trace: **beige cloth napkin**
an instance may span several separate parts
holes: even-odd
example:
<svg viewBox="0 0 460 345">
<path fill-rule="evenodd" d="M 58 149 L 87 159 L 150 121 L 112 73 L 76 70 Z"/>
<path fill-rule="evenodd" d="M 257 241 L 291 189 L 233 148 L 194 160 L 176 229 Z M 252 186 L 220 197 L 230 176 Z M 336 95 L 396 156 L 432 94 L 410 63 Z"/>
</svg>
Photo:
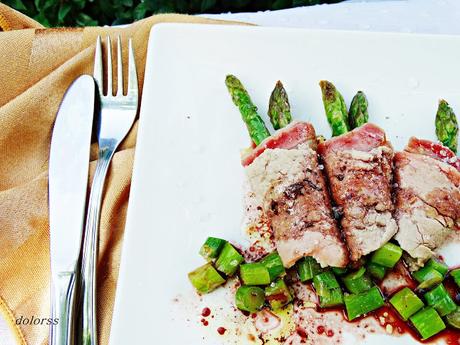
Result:
<svg viewBox="0 0 460 345">
<path fill-rule="evenodd" d="M 0 42 L 0 311 L 9 322 L 20 344 L 41 345 L 48 343 L 48 325 L 17 325 L 15 320 L 19 318 L 49 318 L 49 234 L 47 193 L 48 163 L 50 140 L 55 116 L 62 97 L 66 89 L 77 76 L 92 73 L 94 46 L 97 35 L 120 35 L 125 45 L 128 37 L 133 37 L 140 87 L 142 91 L 148 37 L 151 26 L 163 22 L 223 23 L 196 17 L 180 15 L 157 15 L 135 23 L 125 28 L 106 28 L 96 27 L 78 28 L 44 29 L 41 25 L 0 3 Z M 115 155 L 109 171 L 103 202 L 100 232 L 97 291 L 98 295 L 98 320 L 101 344 L 108 343 L 128 199 L 137 127 L 137 122 Z M 94 171 L 97 148 L 93 143 L 91 157 L 91 177 Z M 150 331 L 146 330 L 146 341 Z"/>
</svg>

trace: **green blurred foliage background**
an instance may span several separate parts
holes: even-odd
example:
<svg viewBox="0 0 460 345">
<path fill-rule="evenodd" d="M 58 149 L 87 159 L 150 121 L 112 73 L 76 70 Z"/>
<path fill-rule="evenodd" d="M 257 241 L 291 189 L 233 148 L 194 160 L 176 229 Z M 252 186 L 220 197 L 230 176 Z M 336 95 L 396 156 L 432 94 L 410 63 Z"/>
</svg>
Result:
<svg viewBox="0 0 460 345">
<path fill-rule="evenodd" d="M 130 23 L 156 13 L 186 13 L 190 14 L 205 13 L 239 12 L 246 11 L 274 10 L 327 3 L 336 3 L 343 0 L 0 0 L 0 1 L 38 21 L 47 27 L 74 26 L 114 25 Z"/>
</svg>

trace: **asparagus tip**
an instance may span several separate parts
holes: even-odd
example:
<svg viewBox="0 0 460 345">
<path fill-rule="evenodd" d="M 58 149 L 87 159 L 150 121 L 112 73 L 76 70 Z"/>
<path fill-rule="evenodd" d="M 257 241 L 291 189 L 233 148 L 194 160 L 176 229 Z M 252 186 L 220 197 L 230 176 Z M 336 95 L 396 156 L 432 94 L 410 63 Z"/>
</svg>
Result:
<svg viewBox="0 0 460 345">
<path fill-rule="evenodd" d="M 335 95 L 336 88 L 335 87 L 332 83 L 326 80 L 321 80 L 319 84 L 322 90 L 324 97 L 329 100 L 332 99 L 334 99 Z"/>
</svg>

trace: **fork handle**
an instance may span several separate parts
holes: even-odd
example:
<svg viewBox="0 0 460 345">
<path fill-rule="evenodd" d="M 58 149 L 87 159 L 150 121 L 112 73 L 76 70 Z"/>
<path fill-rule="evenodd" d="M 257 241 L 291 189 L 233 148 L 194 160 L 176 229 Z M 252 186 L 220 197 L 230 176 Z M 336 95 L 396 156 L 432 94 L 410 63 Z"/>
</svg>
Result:
<svg viewBox="0 0 460 345">
<path fill-rule="evenodd" d="M 96 274 L 98 243 L 98 231 L 100 220 L 100 212 L 105 179 L 114 150 L 104 149 L 100 150 L 90 194 L 83 245 L 82 264 L 82 332 L 81 336 L 83 345 L 98 345 L 97 334 L 96 303 Z"/>
<path fill-rule="evenodd" d="M 60 272 L 56 274 L 52 274 L 52 285 L 51 308 L 51 314 L 50 339 L 49 341 L 50 345 L 70 345 L 74 344 L 73 332 L 75 292 L 75 272 Z"/>
</svg>

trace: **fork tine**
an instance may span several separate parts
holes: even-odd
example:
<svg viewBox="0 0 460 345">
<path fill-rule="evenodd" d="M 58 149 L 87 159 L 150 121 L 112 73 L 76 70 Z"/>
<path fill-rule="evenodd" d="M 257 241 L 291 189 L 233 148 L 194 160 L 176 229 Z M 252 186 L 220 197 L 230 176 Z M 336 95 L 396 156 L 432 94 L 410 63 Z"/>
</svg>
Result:
<svg viewBox="0 0 460 345">
<path fill-rule="evenodd" d="M 113 96 L 113 92 L 112 71 L 112 49 L 110 36 L 107 36 L 107 96 Z"/>
<path fill-rule="evenodd" d="M 102 55 L 102 51 L 101 38 L 99 35 L 97 38 L 95 50 L 94 67 L 93 72 L 93 76 L 96 82 L 99 89 L 99 92 L 102 97 L 103 93 L 103 76 Z"/>
<path fill-rule="evenodd" d="M 119 96 L 123 95 L 123 75 L 122 54 L 121 39 L 118 35 L 117 42 L 117 85 L 118 83 L 117 90 L 117 96 Z"/>
<path fill-rule="evenodd" d="M 134 56 L 134 52 L 132 43 L 132 39 L 130 37 L 129 42 L 129 52 L 128 73 L 128 88 L 127 95 L 129 96 L 133 96 L 137 98 L 138 94 L 138 81 L 137 76 L 136 65 Z"/>
</svg>

